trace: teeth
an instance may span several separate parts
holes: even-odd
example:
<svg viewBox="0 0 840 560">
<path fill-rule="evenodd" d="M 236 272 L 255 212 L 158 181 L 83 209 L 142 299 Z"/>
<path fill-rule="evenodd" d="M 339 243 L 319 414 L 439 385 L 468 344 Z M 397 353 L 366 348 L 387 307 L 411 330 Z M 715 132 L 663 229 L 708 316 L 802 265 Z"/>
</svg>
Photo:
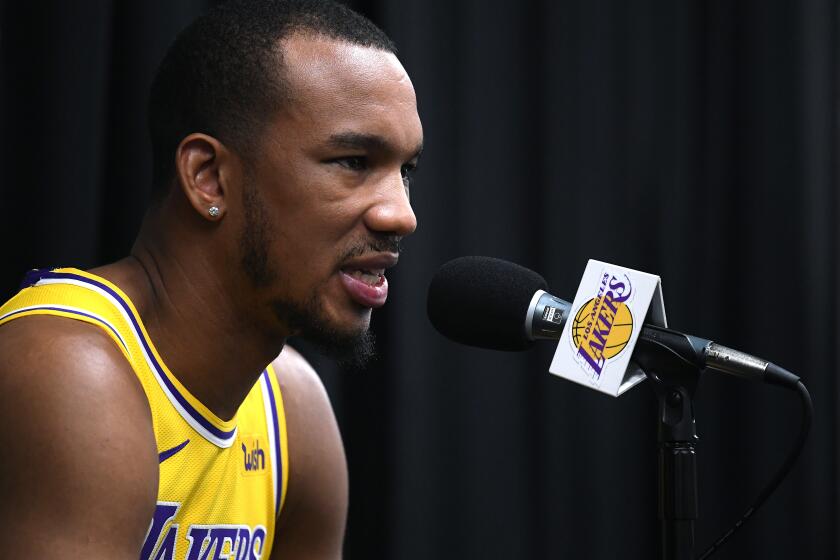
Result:
<svg viewBox="0 0 840 560">
<path fill-rule="evenodd" d="M 354 270 L 350 272 L 350 275 L 359 280 L 369 285 L 374 286 L 380 282 L 381 272 L 377 271 L 359 270 Z"/>
</svg>

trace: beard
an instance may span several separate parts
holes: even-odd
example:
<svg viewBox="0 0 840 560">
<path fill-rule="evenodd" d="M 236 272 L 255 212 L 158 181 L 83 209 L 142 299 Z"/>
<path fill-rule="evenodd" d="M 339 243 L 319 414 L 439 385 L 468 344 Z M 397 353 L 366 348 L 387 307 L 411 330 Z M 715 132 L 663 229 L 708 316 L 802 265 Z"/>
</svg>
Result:
<svg viewBox="0 0 840 560">
<path fill-rule="evenodd" d="M 359 370 L 365 368 L 376 355 L 375 337 L 368 327 L 359 330 L 345 331 L 337 329 L 324 319 L 319 298 L 314 296 L 302 305 L 286 302 L 275 302 L 273 306 L 275 314 L 283 323 L 290 326 L 299 337 L 312 344 L 318 352 L 337 361 L 341 367 L 352 370 Z"/>
<path fill-rule="evenodd" d="M 351 369 L 363 369 L 375 355 L 375 337 L 368 327 L 352 330 L 341 330 L 327 320 L 322 300 L 316 287 L 306 301 L 277 300 L 272 303 L 273 312 L 279 321 L 298 336 L 310 343 L 321 353 L 338 361 L 341 366 Z M 265 205 L 253 184 L 246 184 L 243 193 L 244 225 L 239 237 L 240 261 L 243 272 L 255 289 L 263 288 L 282 280 L 280 273 L 270 265 L 268 251 L 269 241 L 271 237 L 270 224 L 264 209 Z"/>
</svg>

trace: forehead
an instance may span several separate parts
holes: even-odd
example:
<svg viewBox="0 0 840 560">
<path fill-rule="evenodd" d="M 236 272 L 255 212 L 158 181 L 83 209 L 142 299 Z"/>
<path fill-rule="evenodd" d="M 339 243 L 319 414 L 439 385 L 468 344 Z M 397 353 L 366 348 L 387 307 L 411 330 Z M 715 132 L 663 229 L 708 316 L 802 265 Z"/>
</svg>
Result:
<svg viewBox="0 0 840 560">
<path fill-rule="evenodd" d="M 354 132 L 381 136 L 398 147 L 413 148 L 422 141 L 422 130 L 417 112 L 415 93 L 410 79 L 395 55 L 385 51 L 321 37 L 295 35 L 283 40 L 283 66 L 290 99 L 280 114 L 278 124 L 284 128 L 284 135 L 291 133 L 299 140 L 312 140 L 325 139 L 338 132 Z"/>
</svg>

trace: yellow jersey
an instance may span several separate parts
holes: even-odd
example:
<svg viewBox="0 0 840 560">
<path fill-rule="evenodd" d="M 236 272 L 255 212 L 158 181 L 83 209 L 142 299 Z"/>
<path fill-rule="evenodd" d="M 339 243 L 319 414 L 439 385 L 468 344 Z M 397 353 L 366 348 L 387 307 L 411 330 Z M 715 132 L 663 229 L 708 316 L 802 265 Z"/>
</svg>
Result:
<svg viewBox="0 0 840 560">
<path fill-rule="evenodd" d="M 35 270 L 27 274 L 21 291 L 0 308 L 0 325 L 21 317 L 35 315 L 53 315 L 83 321 L 100 327 L 109 335 L 128 361 L 142 384 L 150 407 L 159 456 L 159 484 L 156 509 L 141 551 L 141 560 L 256 560 L 269 558 L 277 519 L 285 497 L 288 480 L 288 455 L 285 417 L 280 389 L 271 366 L 267 367 L 231 420 L 225 421 L 217 417 L 189 392 L 163 363 L 133 303 L 117 286 L 100 277 L 75 269 L 63 268 L 52 270 Z"/>
</svg>

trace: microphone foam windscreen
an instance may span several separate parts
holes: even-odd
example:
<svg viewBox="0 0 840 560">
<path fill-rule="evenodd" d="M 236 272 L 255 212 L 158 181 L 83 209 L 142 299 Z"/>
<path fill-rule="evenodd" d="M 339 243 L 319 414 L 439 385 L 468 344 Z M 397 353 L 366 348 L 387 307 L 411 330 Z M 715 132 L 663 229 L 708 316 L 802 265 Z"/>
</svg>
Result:
<svg viewBox="0 0 840 560">
<path fill-rule="evenodd" d="M 525 321 L 530 302 L 536 290 L 547 290 L 547 284 L 541 275 L 529 269 L 507 261 L 489 257 L 467 256 L 454 259 L 441 266 L 429 285 L 427 304 L 427 313 L 432 324 L 439 332 L 455 342 L 490 349 L 512 351 L 525 350 L 532 343 L 525 335 Z"/>
</svg>

